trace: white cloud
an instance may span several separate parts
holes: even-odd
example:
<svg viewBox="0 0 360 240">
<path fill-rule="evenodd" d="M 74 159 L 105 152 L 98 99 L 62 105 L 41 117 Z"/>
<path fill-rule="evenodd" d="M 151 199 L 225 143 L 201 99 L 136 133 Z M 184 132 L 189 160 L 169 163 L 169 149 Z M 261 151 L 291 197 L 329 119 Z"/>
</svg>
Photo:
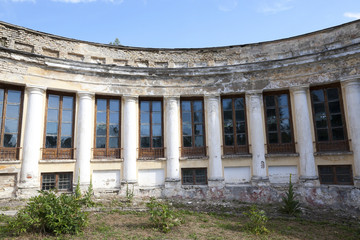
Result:
<svg viewBox="0 0 360 240">
<path fill-rule="evenodd" d="M 115 4 L 119 4 L 123 2 L 125 0 L 50 0 L 54 2 L 72 3 L 87 3 L 99 1 L 106 2 L 114 3 Z"/>
<path fill-rule="evenodd" d="M 360 19 L 360 13 L 355 13 L 347 12 L 343 14 L 345 15 L 344 16 L 349 18 Z"/>
<path fill-rule="evenodd" d="M 280 12 L 289 10 L 293 8 L 293 7 L 290 3 L 294 0 L 274 0 L 276 1 L 271 1 L 271 3 L 267 2 L 269 1 L 264 2 L 260 8 L 259 9 L 260 12 L 271 14 L 275 14 Z"/>
<path fill-rule="evenodd" d="M 229 12 L 233 10 L 233 9 L 237 7 L 238 3 L 238 0 L 219 0 L 216 2 L 220 2 L 218 4 L 218 10 L 225 12 Z"/>
</svg>

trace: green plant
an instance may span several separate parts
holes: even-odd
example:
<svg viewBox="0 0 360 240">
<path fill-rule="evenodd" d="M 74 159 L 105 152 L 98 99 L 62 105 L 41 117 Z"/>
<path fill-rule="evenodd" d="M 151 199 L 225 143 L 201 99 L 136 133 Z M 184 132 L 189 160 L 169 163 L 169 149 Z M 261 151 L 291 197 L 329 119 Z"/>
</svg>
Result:
<svg viewBox="0 0 360 240">
<path fill-rule="evenodd" d="M 246 215 L 249 219 L 250 220 L 249 222 L 245 224 L 245 229 L 257 235 L 261 234 L 265 234 L 269 232 L 270 231 L 266 228 L 266 224 L 268 220 L 268 218 L 263 210 L 259 210 L 255 205 L 252 205 L 248 212 L 245 212 L 244 215 Z"/>
<path fill-rule="evenodd" d="M 133 189 L 131 190 L 129 189 L 128 184 L 127 182 L 126 185 L 126 198 L 127 202 L 131 203 L 133 201 L 134 195 L 134 186 L 133 184 Z"/>
<path fill-rule="evenodd" d="M 156 200 L 155 198 L 151 198 L 149 203 L 147 203 L 147 207 L 149 208 L 150 217 L 150 221 L 154 224 L 155 228 L 165 233 L 169 232 L 174 226 L 177 226 L 184 222 L 183 221 L 180 216 L 178 212 L 174 211 L 168 203 L 162 203 Z"/>
<path fill-rule="evenodd" d="M 82 199 L 83 203 L 84 206 L 89 207 L 94 207 L 96 205 L 92 198 L 92 197 L 94 193 L 93 191 L 92 178 L 90 179 L 90 183 L 87 190 L 84 195 Z"/>
<path fill-rule="evenodd" d="M 291 173 L 289 179 L 289 185 L 287 193 L 286 191 L 286 196 L 282 197 L 282 206 L 280 209 L 281 212 L 294 216 L 300 213 L 301 213 L 299 201 L 295 199 L 296 197 L 296 196 L 293 189 L 293 185 L 291 181 Z"/>
<path fill-rule="evenodd" d="M 88 224 L 88 212 L 81 212 L 82 202 L 73 195 L 63 194 L 59 196 L 52 190 L 50 191 L 41 191 L 38 196 L 30 198 L 26 206 L 21 210 L 18 213 L 15 217 L 9 221 L 7 227 L 9 232 L 15 235 L 27 232 L 36 232 L 49 233 L 57 235 L 62 234 L 78 234 Z"/>
</svg>

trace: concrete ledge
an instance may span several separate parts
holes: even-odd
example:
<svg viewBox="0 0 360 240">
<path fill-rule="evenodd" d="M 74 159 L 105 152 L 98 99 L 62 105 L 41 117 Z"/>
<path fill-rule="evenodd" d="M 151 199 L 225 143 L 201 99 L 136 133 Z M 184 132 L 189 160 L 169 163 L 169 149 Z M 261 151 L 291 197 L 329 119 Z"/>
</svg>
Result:
<svg viewBox="0 0 360 240">
<path fill-rule="evenodd" d="M 351 155 L 354 153 L 351 151 L 335 151 L 333 152 L 316 152 L 315 151 L 314 156 L 332 156 L 347 155 Z"/>
</svg>

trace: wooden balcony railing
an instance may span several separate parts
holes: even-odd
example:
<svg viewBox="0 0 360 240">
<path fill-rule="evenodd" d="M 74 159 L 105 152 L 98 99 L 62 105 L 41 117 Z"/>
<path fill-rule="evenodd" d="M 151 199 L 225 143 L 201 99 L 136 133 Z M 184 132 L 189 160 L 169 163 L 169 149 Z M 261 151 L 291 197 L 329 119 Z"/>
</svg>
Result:
<svg viewBox="0 0 360 240">
<path fill-rule="evenodd" d="M 247 145 L 242 145 L 238 146 L 238 145 L 236 146 L 223 146 L 223 151 L 224 155 L 235 155 L 248 154 L 249 152 L 249 146 Z"/>
<path fill-rule="evenodd" d="M 269 154 L 284 153 L 295 153 L 295 144 L 293 143 L 282 143 L 276 144 L 272 143 L 267 145 L 268 149 L 267 149 Z"/>
<path fill-rule="evenodd" d="M 8 161 L 19 160 L 19 153 L 20 147 L 0 147 L 0 161 Z"/>
<path fill-rule="evenodd" d="M 42 158 L 43 160 L 60 159 L 74 159 L 74 152 L 75 148 L 42 148 Z"/>
<path fill-rule="evenodd" d="M 142 158 L 147 159 L 164 158 L 164 148 L 139 148 L 139 157 Z"/>
<path fill-rule="evenodd" d="M 181 147 L 180 149 L 182 158 L 183 157 L 205 157 L 206 155 L 206 147 L 191 147 L 187 148 L 185 147 Z"/>
<path fill-rule="evenodd" d="M 121 157 L 121 152 L 122 148 L 93 148 L 93 158 L 96 159 L 120 159 Z"/>
<path fill-rule="evenodd" d="M 336 141 L 320 142 L 316 142 L 316 148 L 317 152 L 344 152 L 349 151 L 349 140 L 340 140 Z"/>
</svg>

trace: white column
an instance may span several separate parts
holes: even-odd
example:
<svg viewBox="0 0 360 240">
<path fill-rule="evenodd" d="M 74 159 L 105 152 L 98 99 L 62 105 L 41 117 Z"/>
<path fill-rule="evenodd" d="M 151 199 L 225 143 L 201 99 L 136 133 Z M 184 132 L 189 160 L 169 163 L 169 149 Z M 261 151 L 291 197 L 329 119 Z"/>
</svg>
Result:
<svg viewBox="0 0 360 240">
<path fill-rule="evenodd" d="M 91 172 L 90 167 L 91 152 L 93 136 L 93 131 L 92 124 L 94 120 L 94 109 L 93 100 L 94 94 L 89 92 L 85 92 L 79 91 L 77 94 L 79 100 L 78 103 L 79 103 L 77 117 L 77 123 L 76 146 L 76 158 L 75 183 L 76 185 L 79 179 L 81 188 L 86 188 L 90 183 L 90 176 Z"/>
<path fill-rule="evenodd" d="M 137 181 L 136 173 L 137 173 L 136 165 L 137 155 L 137 127 L 138 123 L 137 114 L 137 106 L 136 104 L 138 100 L 138 96 L 123 96 L 124 102 L 124 129 L 123 133 L 124 145 L 124 161 L 123 178 L 123 182 L 128 183 L 136 183 Z"/>
<path fill-rule="evenodd" d="M 310 116 L 308 105 L 308 100 L 307 96 L 308 86 L 299 86 L 291 89 L 293 93 L 294 97 L 295 118 L 297 139 L 297 146 L 299 154 L 300 162 L 300 181 L 311 183 L 311 181 L 318 179 L 316 169 L 314 157 L 314 153 L 311 128 L 313 128 L 312 122 Z"/>
<path fill-rule="evenodd" d="M 166 105 L 166 145 L 167 149 L 166 153 L 167 163 L 167 176 L 166 181 L 180 181 L 179 150 L 180 145 L 179 142 L 180 135 L 179 130 L 179 97 L 165 97 Z"/>
<path fill-rule="evenodd" d="M 39 174 L 38 172 L 40 155 L 41 141 L 43 136 L 44 112 L 44 95 L 46 88 L 35 86 L 28 85 L 26 89 L 28 96 L 26 116 L 24 137 L 23 146 L 23 155 L 21 171 L 21 188 L 40 188 L 39 179 Z"/>
<path fill-rule="evenodd" d="M 247 101 L 246 104 L 248 108 L 250 132 L 251 139 L 252 159 L 252 165 L 253 171 L 252 180 L 254 183 L 259 182 L 267 182 L 268 180 L 266 168 L 265 152 L 264 143 L 264 130 L 262 110 L 262 95 L 260 91 L 253 91 L 246 94 Z"/>
<path fill-rule="evenodd" d="M 345 88 L 346 105 L 349 127 L 348 125 L 350 139 L 351 139 L 352 148 L 354 160 L 354 182 L 355 186 L 360 187 L 360 78 L 355 79 L 351 79 L 343 82 L 342 83 Z"/>
<path fill-rule="evenodd" d="M 205 97 L 207 112 L 206 118 L 207 122 L 207 138 L 209 161 L 209 170 L 208 181 L 218 181 L 222 182 L 224 180 L 223 175 L 222 163 L 221 154 L 221 130 L 219 108 L 220 110 L 220 97 L 215 95 L 211 95 Z"/>
</svg>

